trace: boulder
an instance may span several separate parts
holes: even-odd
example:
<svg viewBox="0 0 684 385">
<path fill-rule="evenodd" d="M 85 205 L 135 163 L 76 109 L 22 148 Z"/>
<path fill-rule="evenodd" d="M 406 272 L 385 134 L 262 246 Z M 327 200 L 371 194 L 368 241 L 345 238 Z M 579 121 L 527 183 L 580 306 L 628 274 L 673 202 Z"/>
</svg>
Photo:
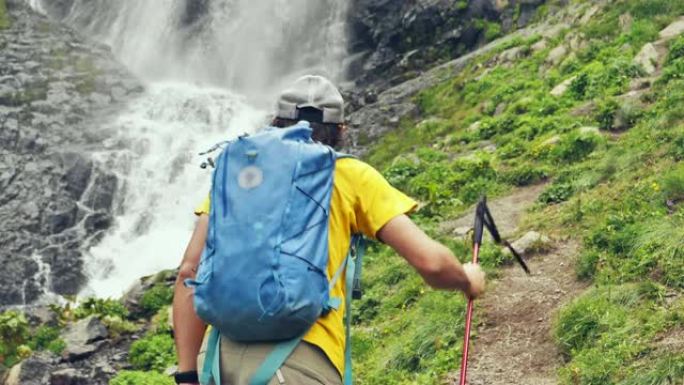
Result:
<svg viewBox="0 0 684 385">
<path fill-rule="evenodd" d="M 60 336 L 67 345 L 63 353 L 63 357 L 69 361 L 75 361 L 86 357 L 98 350 L 101 345 L 100 341 L 108 337 L 108 332 L 106 328 L 100 320 L 94 314 L 88 317 L 68 326 Z"/>
<path fill-rule="evenodd" d="M 540 40 L 532 45 L 531 48 L 534 52 L 540 51 L 546 49 L 548 45 L 548 44 L 547 40 L 543 39 Z"/>
<path fill-rule="evenodd" d="M 579 21 L 580 25 L 584 25 L 588 23 L 601 9 L 600 5 L 595 5 L 590 8 L 584 13 Z"/>
<path fill-rule="evenodd" d="M 561 141 L 561 137 L 559 135 L 555 135 L 546 140 L 542 143 L 542 146 L 553 146 L 557 144 Z"/>
<path fill-rule="evenodd" d="M 592 126 L 584 126 L 579 128 L 579 133 L 585 135 L 600 135 L 600 132 L 598 127 Z"/>
<path fill-rule="evenodd" d="M 554 87 L 550 93 L 552 96 L 559 97 L 565 94 L 567 91 L 572 82 L 576 79 L 576 75 L 572 77 L 567 79 L 559 84 L 555 87 Z"/>
<path fill-rule="evenodd" d="M 561 44 L 550 51 L 545 61 L 548 64 L 554 66 L 560 64 L 564 58 L 568 54 L 568 50 L 565 45 Z"/>
<path fill-rule="evenodd" d="M 90 385 L 89 377 L 84 375 L 77 370 L 73 368 L 67 368 L 52 372 L 50 375 L 50 385 Z"/>
<path fill-rule="evenodd" d="M 49 355 L 42 353 L 37 353 L 16 365 L 11 369 L 5 381 L 5 385 L 43 385 L 47 383 L 49 370 L 55 362 Z"/>
<path fill-rule="evenodd" d="M 684 33 L 684 17 L 680 17 L 680 18 L 669 25 L 664 29 L 660 31 L 659 36 L 662 39 L 669 40 L 674 38 Z"/>
<path fill-rule="evenodd" d="M 452 231 L 452 235 L 455 237 L 460 238 L 464 238 L 469 234 L 472 229 L 472 227 L 468 226 L 463 226 L 461 227 L 457 227 Z"/>
<path fill-rule="evenodd" d="M 647 74 L 651 75 L 655 73 L 657 69 L 657 65 L 659 60 L 659 54 L 655 47 L 652 43 L 646 43 L 642 48 L 639 53 L 635 56 L 634 60 L 635 64 L 640 65 Z"/>
<path fill-rule="evenodd" d="M 535 231 L 529 231 L 519 239 L 512 243 L 513 248 L 521 254 L 526 255 L 536 252 L 542 251 L 546 249 L 550 246 L 551 242 L 550 238 Z M 504 249 L 507 251 L 509 249 Z"/>
<path fill-rule="evenodd" d="M 619 16 L 619 24 L 623 33 L 626 33 L 630 31 L 632 27 L 634 21 L 633 16 L 629 13 L 625 13 Z"/>
</svg>

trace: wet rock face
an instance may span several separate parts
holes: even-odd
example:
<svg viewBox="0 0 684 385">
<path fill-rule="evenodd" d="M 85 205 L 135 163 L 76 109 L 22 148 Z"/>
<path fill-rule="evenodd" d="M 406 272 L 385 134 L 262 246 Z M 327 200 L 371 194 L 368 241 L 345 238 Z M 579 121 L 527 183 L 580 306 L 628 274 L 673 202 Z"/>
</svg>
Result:
<svg viewBox="0 0 684 385">
<path fill-rule="evenodd" d="M 381 87 L 396 84 L 411 76 L 412 71 L 420 71 L 428 65 L 455 58 L 472 50 L 484 42 L 486 34 L 485 22 L 499 24 L 504 32 L 527 25 L 531 20 L 538 7 L 546 2 L 545 0 L 476 0 L 464 1 L 442 0 L 417 0 L 408 2 L 388 0 L 353 0 L 350 6 L 349 26 L 351 35 L 349 51 L 358 59 L 350 65 L 350 77 L 360 84 L 379 83 Z"/>
<path fill-rule="evenodd" d="M 120 102 L 135 96 L 142 88 L 111 56 L 107 48 L 86 42 L 69 29 L 55 24 L 31 11 L 21 0 L 11 0 L 6 3 L 12 20 L 11 28 L 0 30 L 0 216 L 0 292 L 0 305 L 30 303 L 42 294 L 44 285 L 61 294 L 76 294 L 84 281 L 82 251 L 97 234 L 107 229 L 113 220 L 111 212 L 118 183 L 116 176 L 94 163 L 89 154 L 92 149 L 96 150 L 108 134 L 99 127 L 96 119 L 112 112 Z M 69 7 L 71 2 L 65 0 L 52 3 L 56 7 Z"/>
</svg>

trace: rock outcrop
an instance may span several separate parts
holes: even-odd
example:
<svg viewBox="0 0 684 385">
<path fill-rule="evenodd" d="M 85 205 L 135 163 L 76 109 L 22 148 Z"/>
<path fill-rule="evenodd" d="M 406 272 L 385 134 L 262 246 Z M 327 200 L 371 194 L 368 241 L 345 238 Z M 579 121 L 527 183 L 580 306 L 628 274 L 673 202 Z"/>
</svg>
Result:
<svg viewBox="0 0 684 385">
<path fill-rule="evenodd" d="M 118 182 L 114 175 L 93 162 L 89 155 L 109 135 L 91 122 L 112 112 L 119 103 L 130 98 L 141 90 L 141 86 L 113 58 L 106 47 L 85 41 L 70 29 L 56 24 L 32 11 L 22 0 L 7 1 L 12 26 L 0 32 L 0 217 L 8 219 L 0 223 L 0 256 L 0 305 L 29 303 L 40 297 L 46 285 L 49 290 L 62 294 L 76 294 L 84 281 L 82 250 L 98 238 L 112 221 L 111 209 Z"/>
<path fill-rule="evenodd" d="M 424 68 L 465 54 L 502 33 L 527 25 L 533 19 L 538 7 L 544 4 L 547 0 L 477 0 L 465 1 L 421 0 L 413 2 L 403 2 L 388 0 L 354 0 L 350 6 L 349 22 L 351 31 L 350 51 L 355 59 L 350 68 L 350 77 L 360 84 L 372 84 L 377 88 L 386 88 L 418 75 Z"/>
</svg>

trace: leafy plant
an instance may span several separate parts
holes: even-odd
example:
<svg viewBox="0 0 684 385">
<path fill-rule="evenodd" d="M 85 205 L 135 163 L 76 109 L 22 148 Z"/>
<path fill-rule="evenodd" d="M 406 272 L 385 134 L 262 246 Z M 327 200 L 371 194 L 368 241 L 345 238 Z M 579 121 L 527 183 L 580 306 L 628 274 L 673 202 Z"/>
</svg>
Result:
<svg viewBox="0 0 684 385">
<path fill-rule="evenodd" d="M 115 377 L 110 380 L 109 385 L 174 385 L 175 381 L 170 376 L 155 372 L 143 371 L 131 371 L 125 370 L 118 373 Z"/>
<path fill-rule="evenodd" d="M 163 284 L 156 284 L 142 295 L 140 300 L 140 304 L 145 313 L 149 315 L 154 314 L 162 308 L 171 304 L 173 299 L 173 288 Z"/>
<path fill-rule="evenodd" d="M 176 363 L 176 357 L 174 341 L 170 335 L 164 334 L 157 334 L 153 335 L 149 335 L 137 341 L 132 344 L 129 353 L 129 361 L 132 365 L 134 369 L 147 371 L 151 370 L 161 372 Z"/>
<path fill-rule="evenodd" d="M 29 334 L 29 326 L 24 314 L 13 310 L 8 310 L 0 314 L 0 362 L 6 366 L 12 366 L 18 358 L 18 348 L 24 344 L 28 338 Z"/>
<path fill-rule="evenodd" d="M 113 299 L 86 298 L 73 312 L 73 314 L 76 319 L 80 319 L 85 318 L 91 315 L 96 315 L 100 317 L 111 316 L 117 316 L 123 319 L 128 316 L 128 311 L 121 301 Z"/>
</svg>

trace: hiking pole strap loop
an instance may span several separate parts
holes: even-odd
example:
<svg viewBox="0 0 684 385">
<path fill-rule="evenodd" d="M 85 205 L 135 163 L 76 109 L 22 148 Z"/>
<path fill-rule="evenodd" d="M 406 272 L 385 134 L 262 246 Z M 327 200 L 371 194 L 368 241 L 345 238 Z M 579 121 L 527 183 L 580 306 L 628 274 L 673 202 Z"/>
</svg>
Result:
<svg viewBox="0 0 684 385">
<path fill-rule="evenodd" d="M 362 295 L 361 279 L 362 261 L 363 257 L 365 253 L 366 245 L 366 241 L 362 234 L 357 234 L 353 236 L 352 244 L 354 244 L 355 255 L 355 267 L 353 276 L 352 291 L 351 290 L 352 299 L 361 299 Z"/>
<path fill-rule="evenodd" d="M 288 340 L 282 342 L 276 345 L 274 349 L 265 359 L 257 369 L 250 381 L 249 385 L 267 385 L 272 378 L 285 362 L 302 340 L 304 335 Z"/>
<path fill-rule="evenodd" d="M 208 339 L 202 373 L 199 379 L 201 385 L 211 385 L 212 381 L 214 385 L 221 385 L 220 372 L 220 335 L 218 330 L 212 326 Z"/>
<path fill-rule="evenodd" d="M 347 258 L 346 281 L 345 310 L 345 364 L 343 380 L 344 385 L 352 385 L 352 369 L 351 346 L 351 306 L 352 294 L 356 269 L 355 261 L 351 259 L 350 254 Z"/>
</svg>

